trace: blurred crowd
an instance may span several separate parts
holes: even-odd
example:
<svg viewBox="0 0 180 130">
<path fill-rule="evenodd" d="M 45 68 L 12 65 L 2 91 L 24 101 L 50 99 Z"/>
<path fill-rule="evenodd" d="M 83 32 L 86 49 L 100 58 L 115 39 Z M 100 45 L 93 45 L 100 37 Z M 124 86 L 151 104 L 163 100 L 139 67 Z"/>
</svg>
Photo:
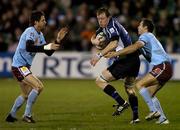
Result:
<svg viewBox="0 0 180 130">
<path fill-rule="evenodd" d="M 64 40 L 63 45 L 61 49 L 65 51 L 91 51 L 93 48 L 90 42 L 91 37 L 98 27 L 98 24 L 96 18 L 96 9 L 102 6 L 108 7 L 112 15 L 118 19 L 123 26 L 127 29 L 131 36 L 134 42 L 138 37 L 137 32 L 137 28 L 140 19 L 144 17 L 149 18 L 153 20 L 156 28 L 155 33 L 168 53 L 180 53 L 180 0 L 27 0 L 1 0 L 0 3 L 0 52 L 4 51 L 7 52 L 14 52 L 16 48 L 21 34 L 25 28 L 29 26 L 29 16 L 32 10 L 40 10 L 45 13 L 47 22 L 47 28 L 43 31 L 47 42 L 54 41 L 58 29 L 64 26 L 69 26 L 70 32 Z"/>
</svg>

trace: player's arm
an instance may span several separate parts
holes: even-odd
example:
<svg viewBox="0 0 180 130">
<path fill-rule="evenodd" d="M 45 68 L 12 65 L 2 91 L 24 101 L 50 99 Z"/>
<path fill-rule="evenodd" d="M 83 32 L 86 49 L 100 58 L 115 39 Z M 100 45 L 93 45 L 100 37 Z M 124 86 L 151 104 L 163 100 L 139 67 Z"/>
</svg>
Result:
<svg viewBox="0 0 180 130">
<path fill-rule="evenodd" d="M 58 33 L 57 37 L 55 41 L 55 43 L 51 43 L 40 46 L 35 45 L 35 42 L 32 40 L 27 40 L 26 43 L 26 50 L 29 52 L 43 52 L 47 54 L 49 56 L 51 56 L 54 52 L 54 51 L 59 49 L 61 41 L 65 36 L 67 34 L 68 30 L 65 26 L 64 28 L 61 29 Z"/>
<path fill-rule="evenodd" d="M 62 39 L 64 39 L 64 38 L 68 32 L 70 30 L 66 27 L 64 27 L 58 32 L 57 37 L 55 41 L 56 44 L 61 44 Z"/>
<path fill-rule="evenodd" d="M 97 54 L 90 60 L 90 64 L 93 66 L 97 65 L 96 64 L 100 59 L 102 57 L 109 52 L 115 49 L 118 45 L 118 39 L 117 41 L 118 37 L 117 35 L 117 37 L 113 37 L 110 42 L 102 51 Z"/>
<path fill-rule="evenodd" d="M 65 27 L 61 29 L 58 33 L 57 37 L 55 41 L 55 45 L 56 44 L 60 45 L 62 40 L 62 38 L 63 40 L 65 36 L 68 32 L 70 30 L 66 27 Z M 56 51 L 54 50 L 46 50 L 45 53 L 49 56 L 50 56 Z"/>
<path fill-rule="evenodd" d="M 31 52 L 43 52 L 50 51 L 54 51 L 58 49 L 59 49 L 59 45 L 54 43 L 51 43 L 40 46 L 35 45 L 35 42 L 32 40 L 27 40 L 26 43 L 26 51 Z"/>
<path fill-rule="evenodd" d="M 111 52 L 105 55 L 106 58 L 109 58 L 117 56 L 121 56 L 129 54 L 134 52 L 143 47 L 145 43 L 141 41 L 138 41 L 133 44 L 123 49 L 116 52 Z"/>
<path fill-rule="evenodd" d="M 58 33 L 57 37 L 55 41 L 55 45 L 56 44 L 60 45 L 62 40 L 62 38 L 63 40 L 65 36 L 68 32 L 70 30 L 66 27 L 65 27 L 61 29 Z M 50 56 L 56 51 L 54 50 L 46 50 L 45 53 L 49 56 Z"/>
<path fill-rule="evenodd" d="M 109 52 L 115 49 L 118 45 L 118 41 L 116 40 L 112 41 L 101 51 L 101 53 L 103 56 Z"/>
<path fill-rule="evenodd" d="M 118 41 L 119 37 L 117 36 L 115 36 L 111 38 L 110 43 L 99 53 L 102 57 L 103 56 L 112 51 L 115 50 L 115 49 L 118 45 Z"/>
<path fill-rule="evenodd" d="M 98 38 L 97 39 L 96 34 L 93 34 L 91 38 L 91 43 L 94 45 L 99 45 L 100 43 L 100 38 Z"/>
</svg>

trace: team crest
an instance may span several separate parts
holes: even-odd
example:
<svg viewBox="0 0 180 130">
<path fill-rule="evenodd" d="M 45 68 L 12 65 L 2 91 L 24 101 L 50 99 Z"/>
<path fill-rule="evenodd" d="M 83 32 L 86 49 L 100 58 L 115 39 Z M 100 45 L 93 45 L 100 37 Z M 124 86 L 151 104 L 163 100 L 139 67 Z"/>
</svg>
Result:
<svg viewBox="0 0 180 130">
<path fill-rule="evenodd" d="M 109 30 L 111 33 L 115 32 L 114 28 L 110 28 Z"/>
</svg>

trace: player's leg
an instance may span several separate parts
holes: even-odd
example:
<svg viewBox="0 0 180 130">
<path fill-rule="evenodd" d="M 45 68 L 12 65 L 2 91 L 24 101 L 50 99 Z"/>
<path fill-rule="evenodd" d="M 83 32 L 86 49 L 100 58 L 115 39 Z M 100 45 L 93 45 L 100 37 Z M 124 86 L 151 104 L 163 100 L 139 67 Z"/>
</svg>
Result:
<svg viewBox="0 0 180 130">
<path fill-rule="evenodd" d="M 169 121 L 165 115 L 160 103 L 158 99 L 155 95 L 162 87 L 161 85 L 155 85 L 148 87 L 148 89 L 152 97 L 152 100 L 157 110 L 160 112 L 161 116 L 160 116 L 158 121 L 155 123 L 160 124 L 169 124 Z"/>
<path fill-rule="evenodd" d="M 136 86 L 139 91 L 140 95 L 141 95 L 148 106 L 150 111 L 150 114 L 144 118 L 147 120 L 150 120 L 155 118 L 159 118 L 160 114 L 156 108 L 152 100 L 151 94 L 150 93 L 147 88 L 148 87 L 150 86 L 159 84 L 156 78 L 150 74 L 148 73 L 147 75 L 138 81 L 137 80 Z"/>
<path fill-rule="evenodd" d="M 26 100 L 27 100 L 28 95 L 32 88 L 30 87 L 26 84 L 22 82 L 19 82 L 20 87 L 21 89 L 21 93 L 16 99 L 13 105 L 9 114 L 6 119 L 7 122 L 12 122 L 17 121 L 16 117 L 16 113 L 24 103 L 25 101 Z"/>
<path fill-rule="evenodd" d="M 35 102 L 38 96 L 43 89 L 43 85 L 40 80 L 31 74 L 27 75 L 29 76 L 26 76 L 22 82 L 23 82 L 30 86 L 32 89 L 29 94 L 28 97 L 26 106 L 24 115 L 23 116 L 23 121 L 25 121 L 29 123 L 33 123 L 35 122 L 32 118 L 32 106 Z"/>
<path fill-rule="evenodd" d="M 15 118 L 17 110 L 22 106 L 24 102 L 26 97 L 27 97 L 27 93 L 29 92 L 29 87 L 24 83 L 22 81 L 26 75 L 30 74 L 32 72 L 28 71 L 25 71 L 28 73 L 24 73 L 20 70 L 23 69 L 20 67 L 21 68 L 17 67 L 12 67 L 12 73 L 14 77 L 15 78 L 16 78 L 21 88 L 22 92 L 22 94 L 21 95 L 17 97 L 11 110 L 9 114 L 6 119 L 7 122 L 13 122 L 17 121 L 16 116 Z M 23 67 L 26 69 L 28 69 L 27 67 Z"/>
<path fill-rule="evenodd" d="M 128 103 L 123 99 L 113 86 L 108 83 L 111 81 L 116 80 L 109 71 L 109 70 L 106 69 L 106 71 L 105 69 L 99 77 L 97 77 L 96 82 L 97 86 L 101 88 L 101 90 L 102 88 L 104 92 L 111 97 L 118 103 L 117 107 L 117 111 L 113 114 L 113 116 L 115 115 L 119 115 L 120 113 L 121 112 L 126 108 L 128 107 Z"/>
<path fill-rule="evenodd" d="M 135 77 L 127 77 L 126 76 L 124 85 L 127 95 L 128 93 L 129 102 L 133 113 L 133 117 L 131 122 L 130 123 L 132 124 L 140 122 L 138 114 L 138 99 L 136 95 L 136 93 L 134 89 L 135 81 Z"/>
<path fill-rule="evenodd" d="M 154 90 L 154 94 L 153 95 L 159 90 L 159 86 L 163 86 L 172 76 L 172 67 L 170 63 L 168 62 L 164 62 L 164 63 L 154 66 L 151 72 L 150 72 L 143 78 L 138 82 L 136 83 L 136 87 L 138 88 L 141 95 L 142 95 L 144 99 L 147 103 L 150 109 L 150 111 L 153 111 L 145 118 L 148 119 L 153 119 L 155 116 L 155 118 L 158 117 L 154 115 L 158 115 L 156 111 L 158 111 L 154 104 L 152 100 L 152 96 L 151 96 Z M 149 87 L 149 92 L 148 89 L 146 87 Z M 150 93 L 151 91 L 151 95 Z M 153 86 L 155 87 L 152 87 Z"/>
</svg>

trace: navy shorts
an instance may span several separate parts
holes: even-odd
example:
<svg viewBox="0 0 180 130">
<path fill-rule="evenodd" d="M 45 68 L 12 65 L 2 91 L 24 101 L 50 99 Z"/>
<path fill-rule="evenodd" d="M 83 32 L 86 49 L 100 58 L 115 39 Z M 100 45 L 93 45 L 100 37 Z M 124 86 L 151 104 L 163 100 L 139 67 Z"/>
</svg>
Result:
<svg viewBox="0 0 180 130">
<path fill-rule="evenodd" d="M 123 59 L 118 60 L 114 61 L 112 65 L 109 67 L 108 68 L 108 69 L 113 76 L 116 80 L 119 79 L 124 79 L 126 77 L 137 77 L 139 72 L 140 64 L 140 60 L 138 55 L 133 55 L 135 56 L 129 56 Z"/>
</svg>

